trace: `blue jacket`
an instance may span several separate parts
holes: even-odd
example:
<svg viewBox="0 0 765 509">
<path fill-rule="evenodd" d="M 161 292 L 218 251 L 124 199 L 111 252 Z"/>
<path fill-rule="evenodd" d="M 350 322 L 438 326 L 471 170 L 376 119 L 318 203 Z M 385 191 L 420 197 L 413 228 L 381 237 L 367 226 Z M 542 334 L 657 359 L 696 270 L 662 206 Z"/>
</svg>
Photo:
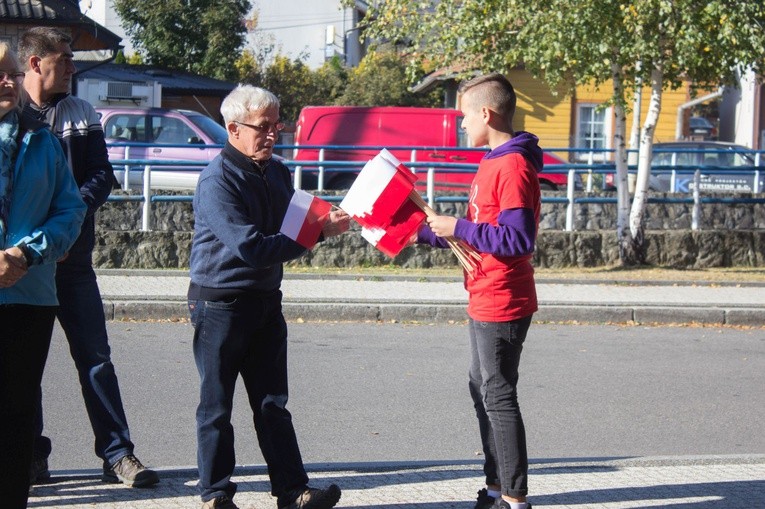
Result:
<svg viewBox="0 0 765 509">
<path fill-rule="evenodd" d="M 307 250 L 279 231 L 293 192 L 288 167 L 272 159 L 261 168 L 228 143 L 221 153 L 201 172 L 193 202 L 195 226 L 190 257 L 190 299 L 215 300 L 243 292 L 265 294 L 279 290 L 282 278 L 282 263 L 300 256 Z"/>
<path fill-rule="evenodd" d="M 86 206 L 70 170 L 59 141 L 44 124 L 22 117 L 20 121 L 20 136 L 19 151 L 14 169 L 11 205 L 6 232 L 0 229 L 1 250 L 24 243 L 32 252 L 33 261 L 26 274 L 12 287 L 0 289 L 0 304 L 25 304 L 43 306 L 57 306 L 55 279 L 56 260 L 63 256 L 77 239 L 86 211 Z"/>
</svg>

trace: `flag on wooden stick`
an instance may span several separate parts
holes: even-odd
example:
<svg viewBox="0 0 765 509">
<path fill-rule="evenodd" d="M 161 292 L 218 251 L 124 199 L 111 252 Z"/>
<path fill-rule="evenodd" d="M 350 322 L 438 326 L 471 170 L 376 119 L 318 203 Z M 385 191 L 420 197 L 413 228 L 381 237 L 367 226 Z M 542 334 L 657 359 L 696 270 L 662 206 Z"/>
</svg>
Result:
<svg viewBox="0 0 765 509">
<path fill-rule="evenodd" d="M 292 239 L 305 248 L 311 249 L 317 242 L 331 210 L 331 204 L 300 189 L 295 189 L 291 199 L 281 227 L 280 232 Z"/>
<path fill-rule="evenodd" d="M 384 149 L 366 164 L 339 206 L 362 226 L 362 236 L 386 255 L 393 257 L 400 253 L 416 233 L 426 217 L 435 213 L 424 201 L 415 188 L 416 176 L 388 151 Z M 480 255 L 469 245 L 450 237 L 446 241 L 468 273 L 472 275 L 481 259 Z"/>
</svg>

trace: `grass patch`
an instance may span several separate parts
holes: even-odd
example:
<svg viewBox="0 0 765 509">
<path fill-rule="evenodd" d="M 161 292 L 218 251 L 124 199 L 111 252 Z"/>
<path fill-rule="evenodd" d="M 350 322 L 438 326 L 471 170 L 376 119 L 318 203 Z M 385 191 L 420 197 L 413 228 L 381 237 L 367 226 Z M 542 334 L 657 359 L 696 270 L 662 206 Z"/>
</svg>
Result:
<svg viewBox="0 0 765 509">
<path fill-rule="evenodd" d="M 765 267 L 741 267 L 694 269 L 677 269 L 647 266 L 636 267 L 563 268 L 559 269 L 535 268 L 537 279 L 586 280 L 623 282 L 638 281 L 691 281 L 729 283 L 765 283 Z M 292 274 L 363 276 L 367 278 L 383 278 L 387 276 L 407 277 L 416 280 L 426 280 L 430 277 L 450 277 L 461 278 L 462 272 L 457 267 L 408 269 L 398 266 L 389 265 L 373 267 L 338 268 L 310 267 L 286 267 L 285 272 Z"/>
</svg>

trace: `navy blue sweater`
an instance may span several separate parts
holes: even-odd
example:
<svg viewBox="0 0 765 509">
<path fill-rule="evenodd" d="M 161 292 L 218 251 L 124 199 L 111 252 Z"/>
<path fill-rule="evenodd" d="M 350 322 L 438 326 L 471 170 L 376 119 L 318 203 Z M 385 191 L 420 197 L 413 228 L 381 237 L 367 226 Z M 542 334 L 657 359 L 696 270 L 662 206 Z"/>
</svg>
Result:
<svg viewBox="0 0 765 509">
<path fill-rule="evenodd" d="M 279 231 L 293 192 L 288 167 L 272 159 L 261 167 L 227 143 L 222 151 L 201 173 L 194 198 L 195 228 L 190 257 L 190 282 L 189 299 L 220 300 L 243 293 L 266 294 L 279 290 L 283 273 L 282 264 L 305 253 L 306 249 Z"/>
</svg>

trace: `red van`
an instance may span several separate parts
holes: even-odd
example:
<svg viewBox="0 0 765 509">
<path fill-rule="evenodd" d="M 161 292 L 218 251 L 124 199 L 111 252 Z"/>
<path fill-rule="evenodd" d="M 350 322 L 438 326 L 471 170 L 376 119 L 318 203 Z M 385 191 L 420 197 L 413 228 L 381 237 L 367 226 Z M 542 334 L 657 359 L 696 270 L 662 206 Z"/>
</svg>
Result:
<svg viewBox="0 0 765 509">
<path fill-rule="evenodd" d="M 467 163 L 478 164 L 486 150 L 470 149 L 466 133 L 460 128 L 463 115 L 458 109 L 395 107 L 309 106 L 301 111 L 296 127 L 293 158 L 297 161 L 320 161 L 320 146 L 336 146 L 324 149 L 322 161 L 367 161 L 385 147 L 404 163 L 415 161 L 423 163 Z M 324 189 L 347 189 L 352 183 L 358 170 L 354 165 L 338 165 L 334 167 L 329 163 L 325 166 Z M 475 171 L 443 170 L 436 168 L 436 189 L 468 189 Z M 553 190 L 565 187 L 567 183 L 567 173 L 544 173 L 540 175 L 541 188 Z M 302 188 L 311 188 L 316 182 L 316 166 L 302 165 Z M 566 162 L 553 155 L 545 153 L 544 164 L 562 164 Z M 415 170 L 424 184 L 427 167 L 416 166 Z"/>
</svg>

